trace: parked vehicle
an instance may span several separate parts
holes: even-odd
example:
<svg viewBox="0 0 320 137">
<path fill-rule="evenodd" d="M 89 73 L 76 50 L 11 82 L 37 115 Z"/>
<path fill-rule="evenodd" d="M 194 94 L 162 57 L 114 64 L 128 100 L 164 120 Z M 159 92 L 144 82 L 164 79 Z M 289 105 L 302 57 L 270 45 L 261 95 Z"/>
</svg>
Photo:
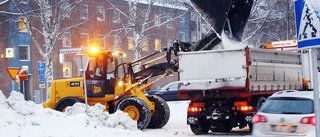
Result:
<svg viewBox="0 0 320 137">
<path fill-rule="evenodd" d="M 156 95 L 162 98 L 166 101 L 173 101 L 184 100 L 178 97 L 178 95 L 179 91 L 178 93 L 178 83 L 180 82 L 176 81 L 174 82 L 172 82 L 164 86 L 158 90 L 148 91 L 147 90 L 146 94 L 151 95 Z"/>
<path fill-rule="evenodd" d="M 316 122 L 314 110 L 314 98 L 313 91 L 304 91 L 304 92 L 292 90 L 287 90 L 283 91 L 277 92 L 268 98 L 259 110 L 253 117 L 253 128 L 252 135 L 255 136 L 304 136 L 315 137 L 315 126 Z"/>
</svg>

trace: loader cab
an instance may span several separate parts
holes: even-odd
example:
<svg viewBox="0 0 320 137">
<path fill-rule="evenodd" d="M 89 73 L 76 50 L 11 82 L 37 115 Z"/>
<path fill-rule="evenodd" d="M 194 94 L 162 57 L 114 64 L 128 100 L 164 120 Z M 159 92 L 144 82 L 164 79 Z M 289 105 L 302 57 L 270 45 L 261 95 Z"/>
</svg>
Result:
<svg viewBox="0 0 320 137">
<path fill-rule="evenodd" d="M 115 83 L 123 79 L 125 72 L 124 66 L 120 64 L 124 63 L 125 55 L 125 54 L 121 52 L 112 50 L 106 50 L 104 51 L 98 51 L 98 53 L 94 54 L 89 54 L 90 58 L 88 66 L 86 72 L 86 77 L 87 95 L 90 97 L 103 97 L 107 94 L 114 94 L 115 87 Z"/>
</svg>

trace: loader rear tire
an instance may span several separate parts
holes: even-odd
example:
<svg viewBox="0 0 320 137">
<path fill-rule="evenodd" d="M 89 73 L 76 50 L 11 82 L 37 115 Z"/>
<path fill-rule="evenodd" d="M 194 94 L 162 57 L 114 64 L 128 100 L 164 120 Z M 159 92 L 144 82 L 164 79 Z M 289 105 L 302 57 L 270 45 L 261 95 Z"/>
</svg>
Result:
<svg viewBox="0 0 320 137">
<path fill-rule="evenodd" d="M 54 109 L 58 111 L 65 112 L 65 110 L 68 106 L 72 106 L 76 103 L 78 102 L 83 103 L 85 102 L 81 99 L 74 97 L 67 97 L 62 99 L 56 104 L 56 105 Z"/>
<path fill-rule="evenodd" d="M 148 125 L 151 119 L 151 112 L 149 107 L 145 101 L 139 98 L 135 97 L 128 97 L 118 102 L 116 110 L 121 110 L 125 112 L 126 113 L 128 113 L 129 117 L 136 121 L 137 121 L 137 127 L 140 131 L 141 130 L 145 129 Z"/>
<path fill-rule="evenodd" d="M 165 100 L 158 96 L 154 95 L 150 95 L 146 97 L 151 101 L 154 102 L 155 106 L 155 110 L 152 115 L 151 120 L 147 128 L 161 128 L 165 125 L 166 125 L 169 120 L 170 116 L 170 110 L 168 105 Z"/>
</svg>

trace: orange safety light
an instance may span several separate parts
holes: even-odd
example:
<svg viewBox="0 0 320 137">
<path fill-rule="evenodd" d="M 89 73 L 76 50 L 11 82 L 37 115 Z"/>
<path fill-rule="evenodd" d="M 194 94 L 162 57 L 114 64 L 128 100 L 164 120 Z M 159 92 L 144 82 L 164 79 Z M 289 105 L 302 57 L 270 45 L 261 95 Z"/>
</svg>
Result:
<svg viewBox="0 0 320 137">
<path fill-rule="evenodd" d="M 237 108 L 239 109 L 238 110 L 246 112 L 248 111 L 252 111 L 253 109 L 253 107 L 251 106 L 241 106 Z"/>
</svg>

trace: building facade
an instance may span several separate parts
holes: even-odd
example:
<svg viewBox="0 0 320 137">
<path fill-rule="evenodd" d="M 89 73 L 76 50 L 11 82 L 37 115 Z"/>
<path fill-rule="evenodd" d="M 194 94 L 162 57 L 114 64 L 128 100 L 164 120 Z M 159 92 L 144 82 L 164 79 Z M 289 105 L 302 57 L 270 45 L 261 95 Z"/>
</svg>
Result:
<svg viewBox="0 0 320 137">
<path fill-rule="evenodd" d="M 76 53 L 71 51 L 83 47 L 96 46 L 106 49 L 111 49 L 124 51 L 127 55 L 127 61 L 133 61 L 135 49 L 133 35 L 127 31 L 121 31 L 128 22 L 126 15 L 130 15 L 128 1 L 124 0 L 109 0 L 110 2 L 99 0 L 84 0 L 74 7 L 70 12 L 66 14 L 66 18 L 62 23 L 61 28 L 68 28 L 59 35 L 55 46 L 52 52 L 54 65 L 53 72 L 54 79 L 61 79 L 75 77 L 79 77 L 80 74 L 73 57 Z M 0 28 L 6 33 L 1 33 L 0 44 L 0 60 L 1 64 L 0 69 L 5 73 L 0 76 L 1 82 L 1 89 L 7 97 L 12 90 L 25 91 L 25 96 L 26 100 L 33 100 L 38 103 L 44 102 L 45 91 L 43 84 L 42 66 L 45 58 L 40 54 L 38 47 L 46 51 L 44 43 L 39 34 L 32 33 L 34 37 L 39 43 L 39 47 L 32 41 L 26 25 L 24 22 L 29 21 L 26 16 L 10 14 L 0 14 L 0 18 L 8 21 L 1 24 Z M 183 41 L 190 41 L 190 31 L 189 12 L 185 12 L 186 9 L 176 8 L 167 6 L 160 2 L 152 7 L 149 17 L 146 21 L 141 21 L 146 18 L 144 14 L 148 8 L 148 4 L 144 3 L 137 3 L 136 21 L 135 29 L 142 30 L 142 24 L 147 22 L 146 28 L 141 39 L 141 56 L 145 56 L 172 44 L 173 40 L 180 39 Z M 28 79 L 23 81 L 18 79 L 12 80 L 9 76 L 9 74 L 5 74 L 6 68 L 15 67 L 28 71 Z M 170 82 L 178 80 L 177 74 L 173 74 L 165 78 L 161 81 L 156 82 L 152 88 L 157 89 Z M 2 11 L 18 12 L 17 7 L 12 3 L 7 3 L 0 6 Z M 21 5 L 31 9 L 35 6 L 26 0 Z M 6 50 L 13 49 L 14 55 L 11 57 L 6 57 Z M 37 24 L 37 19 L 30 17 L 30 24 Z M 68 8 L 68 1 L 65 3 Z M 132 29 L 129 26 L 126 30 Z M 52 4 L 58 4 L 53 2 Z"/>
</svg>

